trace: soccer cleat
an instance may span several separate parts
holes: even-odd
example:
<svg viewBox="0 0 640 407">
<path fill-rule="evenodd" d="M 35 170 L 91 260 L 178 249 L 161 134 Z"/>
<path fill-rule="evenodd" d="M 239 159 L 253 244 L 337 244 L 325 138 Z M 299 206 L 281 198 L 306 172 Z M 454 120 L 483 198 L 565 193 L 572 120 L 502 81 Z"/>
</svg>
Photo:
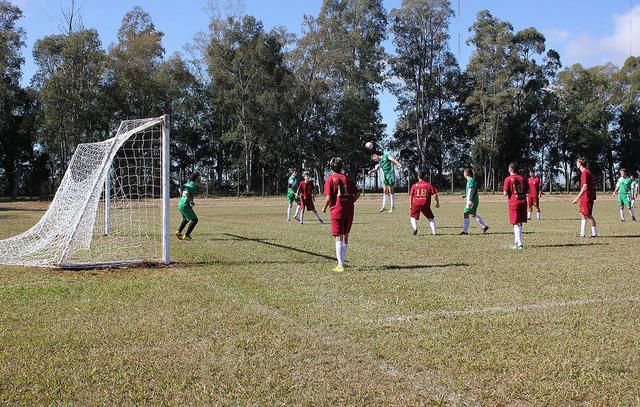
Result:
<svg viewBox="0 0 640 407">
<path fill-rule="evenodd" d="M 389 211 L 390 214 L 394 212 L 395 210 L 396 209 L 392 207 Z"/>
<path fill-rule="evenodd" d="M 383 207 L 384 208 L 381 208 L 378 212 L 382 213 L 383 212 L 387 209 Z"/>
<path fill-rule="evenodd" d="M 187 241 L 191 241 L 193 240 L 191 236 L 184 236 L 182 240 Z"/>
<path fill-rule="evenodd" d="M 578 234 L 576 234 L 576 237 L 581 238 L 582 238 L 586 237 L 586 235 Z"/>
<path fill-rule="evenodd" d="M 632 222 L 636 222 L 637 221 L 634 215 L 632 218 Z"/>
<path fill-rule="evenodd" d="M 178 238 L 176 239 L 183 240 L 183 234 L 180 232 L 176 232 L 175 235 Z"/>
<path fill-rule="evenodd" d="M 319 220 L 320 225 L 321 224 L 322 224 L 326 223 L 322 220 Z"/>
<path fill-rule="evenodd" d="M 345 268 L 340 266 L 338 266 L 334 268 L 333 267 L 332 271 L 338 273 L 340 273 L 345 272 Z"/>
<path fill-rule="evenodd" d="M 417 230 L 413 230 L 413 236 L 417 236 L 418 231 Z"/>
<path fill-rule="evenodd" d="M 523 249 L 523 245 L 521 245 L 513 244 L 515 245 L 511 248 L 519 250 Z"/>
<path fill-rule="evenodd" d="M 460 235 L 468 235 L 468 233 L 464 231 L 463 231 L 458 234 Z"/>
<path fill-rule="evenodd" d="M 482 230 L 484 235 L 485 234 L 486 234 L 489 229 L 489 226 L 485 225 Z"/>
</svg>

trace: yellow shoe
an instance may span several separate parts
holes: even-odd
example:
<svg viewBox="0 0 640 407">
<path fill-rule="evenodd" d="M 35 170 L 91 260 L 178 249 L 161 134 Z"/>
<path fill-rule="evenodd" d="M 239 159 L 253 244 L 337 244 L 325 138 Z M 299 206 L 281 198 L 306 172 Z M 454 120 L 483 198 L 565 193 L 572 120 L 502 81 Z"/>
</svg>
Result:
<svg viewBox="0 0 640 407">
<path fill-rule="evenodd" d="M 345 268 L 343 267 L 338 266 L 332 269 L 332 271 L 337 273 L 341 273 L 345 271 Z"/>
<path fill-rule="evenodd" d="M 389 211 L 388 213 L 390 214 L 394 212 L 395 210 L 396 209 L 392 207 Z"/>
<path fill-rule="evenodd" d="M 191 236 L 184 236 L 182 239 L 182 240 L 187 241 L 191 241 L 193 240 Z"/>
<path fill-rule="evenodd" d="M 183 240 L 183 234 L 180 232 L 176 232 L 175 235 L 178 238 L 176 239 Z"/>
</svg>

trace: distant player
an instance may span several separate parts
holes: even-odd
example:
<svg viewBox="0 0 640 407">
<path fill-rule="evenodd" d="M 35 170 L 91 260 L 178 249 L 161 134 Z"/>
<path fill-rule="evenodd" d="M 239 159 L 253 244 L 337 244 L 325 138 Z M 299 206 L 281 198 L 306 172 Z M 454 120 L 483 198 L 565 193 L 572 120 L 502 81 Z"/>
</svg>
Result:
<svg viewBox="0 0 640 407">
<path fill-rule="evenodd" d="M 309 172 L 305 171 L 303 174 L 303 181 L 300 182 L 297 193 L 300 203 L 300 224 L 304 224 L 304 220 L 305 210 L 309 210 L 313 212 L 320 223 L 324 223 L 317 211 L 316 211 L 314 203 L 315 197 L 315 187 L 312 181 L 311 181 Z"/>
<path fill-rule="evenodd" d="M 463 172 L 464 176 L 467 180 L 465 197 L 466 201 L 464 212 L 463 231 L 459 234 L 467 236 L 471 217 L 475 218 L 478 223 L 482 228 L 483 234 L 487 233 L 489 226 L 485 224 L 483 219 L 477 212 L 479 201 L 478 185 L 476 181 L 473 177 L 474 176 L 472 168 L 466 167 Z"/>
<path fill-rule="evenodd" d="M 387 196 L 389 196 L 390 202 L 390 208 L 389 213 L 393 213 L 395 209 L 395 196 L 394 192 L 395 180 L 394 165 L 396 165 L 402 170 L 404 168 L 400 162 L 390 156 L 388 152 L 381 154 L 377 152 L 371 155 L 371 159 L 378 164 L 368 173 L 370 174 L 376 171 L 380 168 L 382 168 L 384 177 L 384 187 L 382 207 L 378 212 L 384 212 L 386 208 Z"/>
<path fill-rule="evenodd" d="M 198 217 L 193 209 L 194 203 L 194 196 L 196 192 L 197 183 L 201 174 L 196 172 L 191 176 L 189 181 L 179 190 L 181 197 L 178 204 L 178 208 L 183 218 L 178 230 L 175 235 L 180 240 L 192 241 L 191 234 L 198 222 Z M 188 223 L 189 225 L 185 234 L 182 233 Z"/>
<path fill-rule="evenodd" d="M 514 248 L 519 249 L 523 249 L 523 233 L 522 229 L 523 223 L 527 223 L 527 203 L 526 198 L 528 190 L 528 185 L 526 181 L 522 176 L 518 174 L 517 164 L 512 162 L 509 166 L 509 176 L 505 179 L 504 184 L 503 193 L 508 199 L 509 214 L 510 224 L 514 226 L 515 243 Z"/>
<path fill-rule="evenodd" d="M 324 188 L 324 193 L 327 197 L 321 212 L 325 212 L 330 206 L 332 235 L 335 239 L 336 255 L 338 263 L 337 267 L 332 270 L 335 272 L 344 272 L 345 263 L 349 240 L 349 235 L 354 215 L 354 204 L 358 199 L 360 194 L 353 179 L 341 173 L 343 165 L 342 158 L 335 157 L 330 160 L 329 165 L 333 172 L 331 176 L 326 180 Z"/>
<path fill-rule="evenodd" d="M 627 176 L 627 172 L 625 168 L 621 168 L 620 171 L 620 177 L 617 182 L 613 195 L 618 197 L 618 204 L 620 208 L 620 217 L 622 222 L 626 221 L 624 212 L 625 206 L 628 208 L 632 221 L 635 223 L 636 219 L 634 215 L 634 211 L 630 203 L 631 192 L 631 188 L 632 180 Z"/>
<path fill-rule="evenodd" d="M 287 197 L 288 201 L 287 218 L 288 221 L 291 221 L 291 211 L 294 203 L 297 205 L 295 210 L 294 219 L 298 220 L 298 216 L 300 209 L 299 199 L 296 193 L 298 186 L 299 182 L 297 178 L 297 169 L 293 168 L 290 173 L 291 174 L 288 180 L 288 184 Z"/>
<path fill-rule="evenodd" d="M 528 185 L 529 187 L 529 192 L 527 197 L 528 203 L 528 208 L 527 219 L 531 220 L 532 209 L 535 207 L 536 211 L 536 216 L 537 220 L 541 220 L 541 213 L 540 209 L 539 200 L 542 194 L 542 183 L 541 178 L 537 176 L 534 170 L 529 171 Z"/>
<path fill-rule="evenodd" d="M 636 178 L 634 174 L 631 174 L 630 177 L 632 181 L 631 184 L 631 196 L 630 207 L 635 210 L 635 201 L 637 197 L 638 193 L 638 188 L 639 182 L 637 178 Z"/>
<path fill-rule="evenodd" d="M 426 171 L 419 171 L 418 176 L 418 182 L 412 185 L 410 192 L 410 222 L 413 229 L 413 235 L 416 236 L 418 232 L 417 222 L 420 217 L 420 213 L 424 214 L 428 221 L 431 229 L 432 235 L 436 237 L 436 224 L 433 213 L 431 209 L 431 203 L 432 197 L 434 198 L 436 203 L 435 207 L 439 208 L 440 204 L 439 203 L 438 190 L 432 185 L 425 181 L 427 176 Z"/>
<path fill-rule="evenodd" d="M 595 178 L 586 166 L 586 160 L 584 157 L 580 157 L 577 161 L 577 165 L 581 172 L 581 179 L 580 183 L 581 187 L 580 191 L 577 197 L 573 200 L 573 204 L 579 203 L 579 210 L 581 218 L 581 222 L 580 237 L 586 237 L 586 230 L 587 220 L 590 220 L 592 225 L 591 232 L 591 237 L 593 238 L 598 236 L 595 218 L 593 216 L 593 206 L 596 199 L 596 191 Z"/>
</svg>

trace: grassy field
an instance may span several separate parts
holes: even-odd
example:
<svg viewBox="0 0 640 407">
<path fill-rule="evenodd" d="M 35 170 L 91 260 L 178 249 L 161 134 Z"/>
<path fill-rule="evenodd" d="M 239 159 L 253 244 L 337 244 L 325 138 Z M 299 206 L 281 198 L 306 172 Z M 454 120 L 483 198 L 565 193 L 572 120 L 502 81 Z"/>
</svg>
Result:
<svg viewBox="0 0 640 407">
<path fill-rule="evenodd" d="M 482 197 L 480 211 L 492 229 L 483 237 L 474 223 L 469 236 L 460 236 L 463 200 L 447 197 L 436 213 L 440 236 L 430 237 L 425 219 L 418 237 L 411 236 L 405 196 L 400 196 L 396 214 L 378 214 L 379 197 L 368 196 L 357 204 L 346 273 L 332 274 L 334 250 L 328 227 L 308 218 L 308 224 L 286 223 L 284 199 L 216 199 L 199 201 L 197 208 L 201 221 L 191 242 L 174 242 L 173 253 L 176 264 L 169 268 L 72 272 L 0 266 L 0 404 L 82 404 L 383 405 L 640 405 L 640 288 L 638 252 L 640 224 L 619 221 L 615 202 L 602 196 L 594 209 L 602 238 L 578 239 L 577 208 L 565 197 L 543 198 L 543 221 L 526 224 L 523 251 L 512 250 L 513 236 L 502 197 Z M 1 204 L 0 238 L 8 237 L 34 224 L 44 213 L 31 204 Z"/>
</svg>

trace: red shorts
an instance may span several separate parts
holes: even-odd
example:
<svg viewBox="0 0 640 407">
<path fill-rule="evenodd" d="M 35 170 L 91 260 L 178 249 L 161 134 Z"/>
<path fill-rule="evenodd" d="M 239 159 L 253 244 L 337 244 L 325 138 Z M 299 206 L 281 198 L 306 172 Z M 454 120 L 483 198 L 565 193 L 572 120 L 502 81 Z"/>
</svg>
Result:
<svg viewBox="0 0 640 407">
<path fill-rule="evenodd" d="M 434 215 L 430 207 L 431 206 L 419 206 L 417 207 L 412 207 L 410 213 L 410 217 L 412 218 L 419 219 L 421 213 L 424 214 L 427 219 L 433 219 Z"/>
<path fill-rule="evenodd" d="M 579 211 L 581 215 L 589 217 L 592 216 L 593 208 L 594 201 L 588 200 L 590 201 L 581 201 L 583 200 L 579 201 Z"/>
<path fill-rule="evenodd" d="M 528 197 L 528 206 L 530 209 L 533 205 L 534 206 L 539 209 L 539 199 L 536 195 L 536 197 Z"/>
<path fill-rule="evenodd" d="M 509 204 L 509 216 L 510 224 L 515 225 L 521 223 L 527 223 L 527 206 L 526 202 L 521 202 L 517 204 Z"/>
<path fill-rule="evenodd" d="M 332 236 L 335 237 L 341 235 L 345 235 L 349 234 L 352 226 L 353 218 L 349 218 L 345 219 L 331 219 L 331 226 Z"/>
<path fill-rule="evenodd" d="M 315 210 L 315 206 L 313 200 L 311 199 L 306 199 L 302 198 L 300 201 L 300 206 L 301 206 L 303 210 L 311 210 L 311 211 Z"/>
</svg>

